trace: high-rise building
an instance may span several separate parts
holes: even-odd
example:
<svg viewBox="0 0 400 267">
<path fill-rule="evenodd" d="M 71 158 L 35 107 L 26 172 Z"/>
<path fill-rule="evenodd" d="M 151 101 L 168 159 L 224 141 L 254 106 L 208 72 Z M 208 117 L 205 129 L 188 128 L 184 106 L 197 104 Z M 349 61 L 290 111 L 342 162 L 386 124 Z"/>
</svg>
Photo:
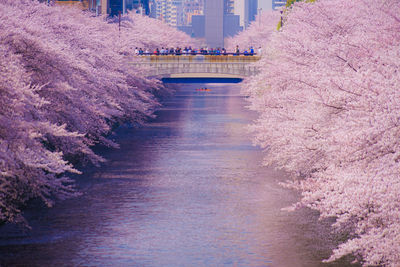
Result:
<svg viewBox="0 0 400 267">
<path fill-rule="evenodd" d="M 246 0 L 245 13 L 245 20 L 247 23 L 248 24 L 244 26 L 247 28 L 250 23 L 255 20 L 258 10 L 258 0 Z"/>
<path fill-rule="evenodd" d="M 192 24 L 192 16 L 197 15 L 203 15 L 204 9 L 204 0 L 185 0 L 183 10 L 185 17 L 185 26 L 193 25 Z"/>
<path fill-rule="evenodd" d="M 125 7 L 126 1 L 124 0 L 108 0 L 108 8 L 107 13 L 111 16 L 117 16 L 119 13 L 124 14 L 126 11 L 126 5 Z"/>
<path fill-rule="evenodd" d="M 228 36 L 232 36 L 241 30 L 239 19 L 240 16 L 234 15 L 234 0 L 205 0 L 205 9 L 204 13 L 205 15 L 205 38 L 208 46 L 213 47 L 224 47 L 224 37 Z"/>
<path fill-rule="evenodd" d="M 185 18 L 184 6 L 185 0 L 156 0 L 158 1 L 154 1 L 154 5 L 155 11 L 154 13 L 156 18 L 161 20 L 170 25 L 175 27 L 186 24 L 185 23 Z"/>
<path fill-rule="evenodd" d="M 224 12 L 225 8 L 224 4 L 225 0 L 206 0 L 205 5 L 205 36 L 207 44 L 211 47 L 224 47 Z"/>
<path fill-rule="evenodd" d="M 222 47 L 224 37 L 233 36 L 242 29 L 240 26 L 239 16 L 234 14 L 234 0 L 150 0 L 150 16 L 159 19 L 172 26 L 176 27 L 181 30 L 194 37 L 201 38 L 205 38 L 209 47 Z"/>
<path fill-rule="evenodd" d="M 237 35 L 236 34 L 243 29 L 240 26 L 240 16 L 236 15 L 235 14 L 235 1 L 237 0 L 224 0 L 224 20 L 223 33 L 224 37 Z"/>
<path fill-rule="evenodd" d="M 258 11 L 258 0 L 235 0 L 235 14 L 240 16 L 240 25 L 245 28 L 249 26 L 252 21 L 254 21 Z"/>
<path fill-rule="evenodd" d="M 272 9 L 275 10 L 279 9 L 281 7 L 286 5 L 286 0 L 272 0 Z"/>
<path fill-rule="evenodd" d="M 235 2 L 234 0 L 224 0 L 224 14 L 234 14 Z"/>
<path fill-rule="evenodd" d="M 131 10 L 133 9 L 146 15 L 149 15 L 150 11 L 149 6 L 149 0 L 95 0 L 97 1 L 97 5 L 101 7 L 101 13 L 105 14 L 109 14 L 111 16 L 115 16 L 119 14 L 119 13 L 124 14 L 127 10 Z M 89 4 L 91 1 L 95 1 L 93 0 L 89 0 Z"/>
<path fill-rule="evenodd" d="M 239 16 L 240 18 L 240 24 L 242 27 L 246 24 L 244 22 L 245 6 L 245 0 L 235 0 L 234 3 L 234 14 Z"/>
<path fill-rule="evenodd" d="M 165 22 L 168 22 L 170 19 L 171 8 L 170 4 L 171 3 L 166 0 L 157 0 L 159 1 L 155 1 L 155 10 L 156 18 L 161 20 Z"/>
<path fill-rule="evenodd" d="M 145 14 L 148 15 L 150 14 L 150 5 L 149 0 L 141 0 L 141 4 L 143 9 L 144 9 Z"/>
</svg>

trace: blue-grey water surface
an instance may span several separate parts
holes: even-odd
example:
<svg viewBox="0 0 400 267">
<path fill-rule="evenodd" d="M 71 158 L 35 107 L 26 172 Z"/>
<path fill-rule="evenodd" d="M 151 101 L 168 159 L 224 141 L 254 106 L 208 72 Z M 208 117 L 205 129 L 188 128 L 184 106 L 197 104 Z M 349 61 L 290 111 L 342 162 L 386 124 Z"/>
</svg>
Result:
<svg viewBox="0 0 400 267">
<path fill-rule="evenodd" d="M 208 84 L 210 92 L 195 91 L 196 85 L 181 85 L 173 96 L 164 101 L 164 106 L 156 113 L 157 117 L 139 129 L 125 126 L 118 129 L 114 137 L 121 149 L 97 149 L 108 161 L 99 168 L 87 168 L 79 179 L 79 186 L 83 192 L 82 196 L 61 202 L 51 209 L 39 209 L 28 212 L 28 218 L 33 230 L 21 232 L 11 227 L 0 228 L 0 266 L 264 266 L 346 266 L 344 262 L 328 265 L 322 264 L 321 260 L 329 256 L 329 250 L 333 245 L 327 224 L 317 221 L 316 213 L 306 210 L 289 213 L 280 210 L 299 199 L 297 193 L 280 187 L 277 183 L 288 178 L 284 174 L 262 166 L 263 153 L 251 144 L 251 137 L 247 131 L 247 126 L 257 115 L 246 109 L 246 102 L 237 85 L 220 85 Z"/>
</svg>

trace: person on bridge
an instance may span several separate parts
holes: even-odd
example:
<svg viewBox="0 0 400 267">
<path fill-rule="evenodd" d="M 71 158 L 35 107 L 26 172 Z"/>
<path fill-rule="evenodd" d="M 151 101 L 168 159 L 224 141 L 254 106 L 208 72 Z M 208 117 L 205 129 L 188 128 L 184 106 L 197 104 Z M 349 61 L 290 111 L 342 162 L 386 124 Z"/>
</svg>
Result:
<svg viewBox="0 0 400 267">
<path fill-rule="evenodd" d="M 236 45 L 235 54 L 233 55 L 239 55 L 240 54 L 239 45 Z"/>
</svg>

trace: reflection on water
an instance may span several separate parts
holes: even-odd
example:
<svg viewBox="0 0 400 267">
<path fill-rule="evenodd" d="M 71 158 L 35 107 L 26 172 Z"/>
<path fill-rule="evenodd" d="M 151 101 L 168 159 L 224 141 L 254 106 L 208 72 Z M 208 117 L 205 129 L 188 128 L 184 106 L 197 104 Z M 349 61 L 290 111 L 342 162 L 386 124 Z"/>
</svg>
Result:
<svg viewBox="0 0 400 267">
<path fill-rule="evenodd" d="M 285 179 L 284 175 L 261 166 L 262 153 L 252 145 L 245 128 L 256 115 L 245 109 L 245 101 L 239 94 L 239 87 L 231 85 L 208 85 L 212 92 L 199 92 L 194 90 L 194 85 L 187 85 L 177 91 L 176 95 L 165 102 L 165 106 L 157 113 L 158 117 L 140 129 L 125 127 L 118 129 L 115 139 L 121 145 L 121 149 L 99 151 L 109 160 L 103 167 L 87 172 L 80 185 L 84 193 L 81 197 L 62 202 L 52 209 L 35 211 L 30 215 L 32 231 L 23 233 L 3 228 L 0 240 L 0 262 L 6 266 L 213 266 L 321 266 L 320 261 L 328 256 L 332 243 L 326 235 L 328 225 L 316 222 L 316 215 L 306 210 L 290 214 L 279 210 L 298 199 L 295 193 L 279 187 L 276 183 Z M 340 264 L 323 266 L 344 266 Z"/>
</svg>

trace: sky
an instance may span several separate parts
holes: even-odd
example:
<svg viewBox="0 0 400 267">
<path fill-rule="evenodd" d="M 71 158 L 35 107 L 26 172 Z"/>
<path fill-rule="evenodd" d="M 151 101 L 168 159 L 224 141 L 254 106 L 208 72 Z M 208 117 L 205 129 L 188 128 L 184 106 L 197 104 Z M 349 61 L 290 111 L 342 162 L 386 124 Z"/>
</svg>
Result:
<svg viewBox="0 0 400 267">
<path fill-rule="evenodd" d="M 262 8 L 262 10 L 271 10 L 272 8 L 272 0 L 258 0 L 258 8 Z M 243 4 L 244 0 L 235 0 L 235 2 L 242 2 L 241 6 L 242 5 L 245 5 Z"/>
<path fill-rule="evenodd" d="M 262 10 L 271 10 L 272 8 L 272 0 L 258 0 L 258 8 L 262 8 Z"/>
</svg>

